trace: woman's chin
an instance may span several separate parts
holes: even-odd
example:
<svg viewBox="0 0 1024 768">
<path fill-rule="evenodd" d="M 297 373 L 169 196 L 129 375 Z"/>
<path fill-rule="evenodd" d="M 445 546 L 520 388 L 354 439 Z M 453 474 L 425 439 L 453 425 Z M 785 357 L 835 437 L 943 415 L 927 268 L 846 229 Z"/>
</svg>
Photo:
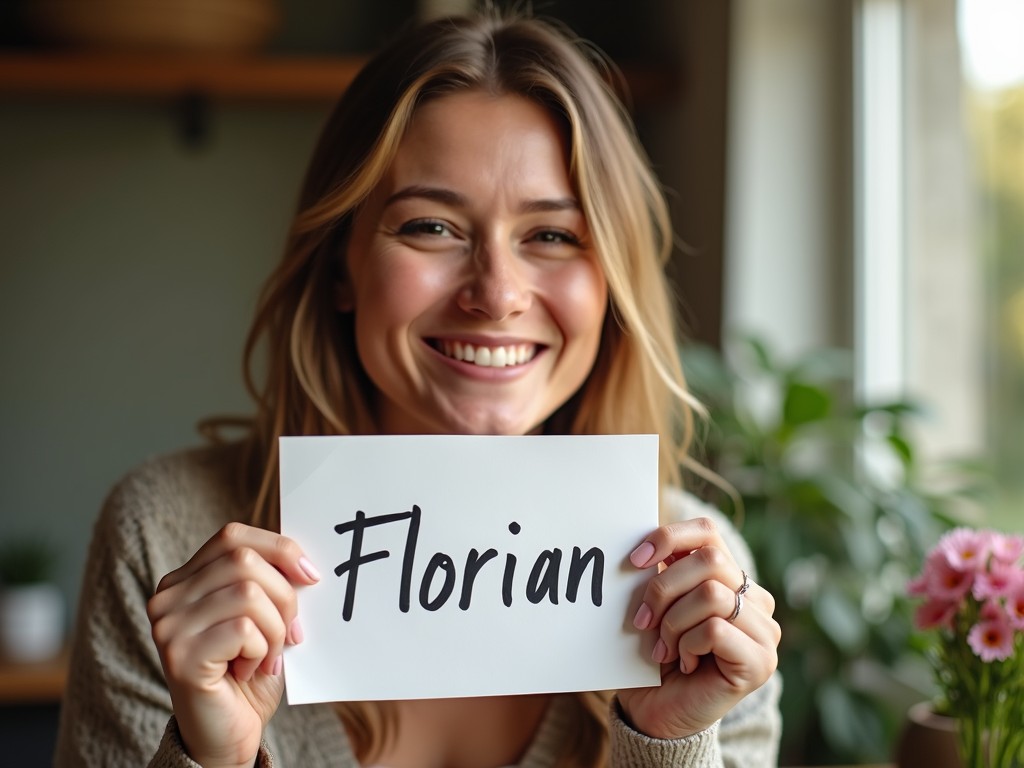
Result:
<svg viewBox="0 0 1024 768">
<path fill-rule="evenodd" d="M 530 418 L 524 418 L 521 413 L 507 413 L 500 411 L 481 411 L 470 414 L 462 413 L 458 417 L 446 419 L 445 429 L 440 431 L 448 434 L 506 436 L 517 436 L 529 434 L 538 431 L 540 423 Z"/>
</svg>

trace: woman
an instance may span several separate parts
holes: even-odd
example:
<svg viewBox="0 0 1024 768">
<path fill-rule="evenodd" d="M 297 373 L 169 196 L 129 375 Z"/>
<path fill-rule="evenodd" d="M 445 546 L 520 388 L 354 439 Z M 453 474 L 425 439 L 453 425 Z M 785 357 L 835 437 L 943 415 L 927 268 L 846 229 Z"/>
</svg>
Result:
<svg viewBox="0 0 1024 768">
<path fill-rule="evenodd" d="M 779 635 L 772 596 L 750 580 L 749 553 L 728 525 L 678 490 L 693 409 L 678 365 L 670 299 L 661 270 L 671 242 L 665 205 L 621 108 L 582 45 L 537 20 L 485 16 L 437 22 L 408 32 L 368 64 L 335 108 L 313 157 L 284 260 L 268 281 L 247 346 L 248 380 L 259 407 L 247 439 L 156 461 L 130 475 L 111 495 L 98 524 L 87 572 L 56 764 L 346 766 L 493 768 L 497 766 L 774 765 L 779 728 L 774 673 Z M 375 434 L 660 433 L 664 524 L 635 546 L 631 561 L 652 574 L 634 623 L 638 632 L 655 632 L 654 660 L 664 665 L 661 687 L 604 693 L 282 707 L 281 651 L 304 638 L 294 588 L 316 584 L 320 575 L 294 542 L 278 535 L 277 440 L 280 435 Z M 251 364 L 260 342 L 266 342 L 268 376 L 258 387 Z"/>
</svg>

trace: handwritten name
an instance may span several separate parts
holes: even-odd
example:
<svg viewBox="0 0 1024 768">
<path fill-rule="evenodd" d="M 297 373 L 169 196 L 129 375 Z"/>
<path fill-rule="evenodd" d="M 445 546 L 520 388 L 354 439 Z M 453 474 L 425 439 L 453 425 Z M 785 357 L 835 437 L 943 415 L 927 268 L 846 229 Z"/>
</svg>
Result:
<svg viewBox="0 0 1024 768">
<path fill-rule="evenodd" d="M 350 556 L 333 570 L 338 577 L 347 576 L 342 612 L 343 619 L 348 622 L 352 617 L 360 568 L 370 563 L 389 558 L 392 554 L 386 548 L 364 553 L 364 534 L 368 528 L 405 523 L 407 527 L 405 545 L 402 557 L 398 607 L 404 614 L 410 611 L 414 570 L 422 514 L 419 506 L 413 505 L 411 510 L 399 513 L 369 516 L 359 509 L 352 520 L 334 526 L 339 535 L 350 535 Z M 419 578 L 417 598 L 420 607 L 428 611 L 437 611 L 447 603 L 454 593 L 459 577 L 459 571 L 452 556 L 443 552 L 435 552 L 429 559 Z M 601 549 L 593 546 L 585 552 L 578 546 L 572 549 L 564 590 L 565 599 L 572 604 L 577 601 L 580 586 L 588 569 L 591 575 L 590 598 L 593 605 L 598 607 L 602 604 L 605 555 Z M 559 599 L 560 574 L 564 553 L 559 547 L 541 551 L 535 558 L 525 585 L 525 598 L 536 605 L 546 599 L 557 606 Z M 472 547 L 465 556 L 458 605 L 465 612 L 471 607 L 477 577 L 486 564 L 499 557 L 496 549 L 488 548 L 482 552 Z M 518 557 L 507 551 L 504 558 L 501 586 L 501 600 L 506 607 L 512 606 Z M 518 535 L 522 528 L 514 520 L 507 528 L 512 535 Z"/>
</svg>

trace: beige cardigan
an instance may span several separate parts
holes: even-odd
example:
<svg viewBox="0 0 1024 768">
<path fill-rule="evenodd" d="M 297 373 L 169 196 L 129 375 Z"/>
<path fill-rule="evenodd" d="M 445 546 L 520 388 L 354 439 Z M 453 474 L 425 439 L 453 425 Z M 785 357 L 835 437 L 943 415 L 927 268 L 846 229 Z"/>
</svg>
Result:
<svg viewBox="0 0 1024 768">
<path fill-rule="evenodd" d="M 158 766 L 162 768 L 196 768 L 182 748 L 146 613 L 146 604 L 160 578 L 186 561 L 217 530 L 228 521 L 248 519 L 233 493 L 231 478 L 237 454 L 232 446 L 198 449 L 151 461 L 124 478 L 110 494 L 94 529 L 74 631 L 68 686 L 62 708 L 55 766 Z M 745 768 L 776 765 L 781 723 L 778 708 L 779 683 L 775 677 L 744 700 L 718 724 L 703 732 L 677 742 L 651 739 L 630 729 L 610 711 L 612 768 L 653 768 L 657 766 L 741 766 Z M 259 765 L 281 768 L 359 768 L 342 726 L 331 705 L 289 706 L 283 702 L 266 729 Z M 530 768 L 553 765 L 553 755 L 564 734 L 571 698 L 556 696 L 520 766 Z M 680 518 L 714 514 L 721 525 L 736 556 L 752 573 L 749 550 L 721 515 L 679 492 L 670 495 L 670 503 Z"/>
</svg>

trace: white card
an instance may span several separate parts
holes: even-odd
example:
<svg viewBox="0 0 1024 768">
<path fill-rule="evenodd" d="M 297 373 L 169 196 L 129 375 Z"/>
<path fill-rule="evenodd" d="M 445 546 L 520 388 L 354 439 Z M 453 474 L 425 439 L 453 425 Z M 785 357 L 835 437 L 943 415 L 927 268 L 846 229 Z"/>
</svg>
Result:
<svg viewBox="0 0 1024 768">
<path fill-rule="evenodd" d="M 653 633 L 636 631 L 631 624 L 650 573 L 631 566 L 627 556 L 658 523 L 658 460 L 657 435 L 618 436 L 411 436 L 285 437 L 280 440 L 282 533 L 296 540 L 324 577 L 318 584 L 298 590 L 299 615 L 306 639 L 285 651 L 286 694 L 290 705 L 327 701 L 433 698 L 613 689 L 659 685 L 661 668 L 650 660 Z"/>
</svg>

